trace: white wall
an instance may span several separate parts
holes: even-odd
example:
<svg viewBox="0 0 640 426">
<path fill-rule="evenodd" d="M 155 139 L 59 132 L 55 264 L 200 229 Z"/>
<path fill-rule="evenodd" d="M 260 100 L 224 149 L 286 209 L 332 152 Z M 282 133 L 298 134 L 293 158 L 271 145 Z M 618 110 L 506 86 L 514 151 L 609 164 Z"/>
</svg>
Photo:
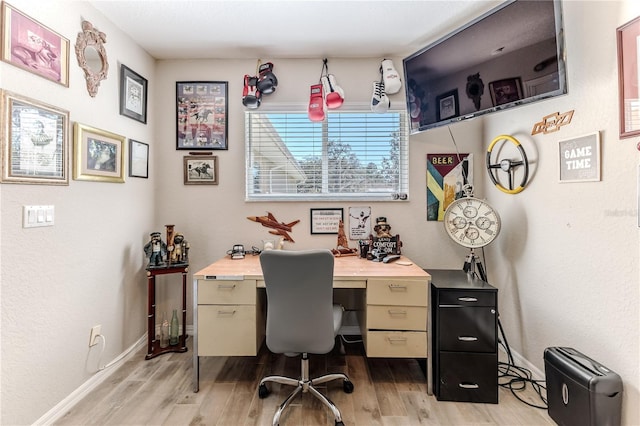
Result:
<svg viewBox="0 0 640 426">
<path fill-rule="evenodd" d="M 0 63 L 0 84 L 18 89 L 28 81 L 31 93 L 71 110 L 73 119 L 151 143 L 151 179 L 128 179 L 125 185 L 74 182 L 65 188 L 0 185 L 2 222 L 2 423 L 29 423 L 44 413 L 91 375 L 87 329 L 100 322 L 110 343 L 103 362 L 108 362 L 144 333 L 146 309 L 142 249 L 149 232 L 170 223 L 190 241 L 192 274 L 224 254 L 235 242 L 249 246 L 268 236 L 267 229 L 245 218 L 271 211 L 282 221 L 301 219 L 292 234 L 296 242 L 286 248 L 334 247 L 335 236 L 309 235 L 309 209 L 316 207 L 350 207 L 363 203 L 249 203 L 244 201 L 244 108 L 241 103 L 242 76 L 255 70 L 256 60 L 224 60 L 160 61 L 155 65 L 120 36 L 113 26 L 78 5 L 74 13 L 36 8 L 25 0 L 15 6 L 55 28 L 71 28 L 65 35 L 74 41 L 81 13 L 107 34 L 113 55 L 150 79 L 150 124 L 145 127 L 117 114 L 117 83 L 108 79 L 94 101 L 82 90 L 80 70 L 72 63 L 72 87 L 64 90 Z M 569 95 L 491 115 L 450 127 L 461 152 L 475 152 L 476 195 L 487 199 L 501 212 L 503 232 L 487 250 L 489 278 L 500 290 L 500 315 L 511 347 L 541 370 L 543 348 L 555 345 L 574 346 L 621 374 L 625 387 L 624 424 L 639 424 L 638 288 L 640 280 L 636 207 L 638 153 L 633 139 L 618 139 L 615 28 L 640 12 L 630 0 L 622 2 L 564 2 L 569 76 Z M 189 152 L 175 150 L 175 81 L 216 80 L 229 81 L 229 151 L 214 151 L 219 158 L 219 186 L 183 186 L 182 158 Z M 454 152 L 448 128 L 437 128 L 410 138 L 410 200 L 405 202 L 370 203 L 374 216 L 387 216 L 394 232 L 402 236 L 404 253 L 424 268 L 460 268 L 467 252 L 449 241 L 441 223 L 426 221 L 426 153 Z M 483 158 L 490 140 L 504 132 L 520 138 L 536 169 L 528 187 L 518 195 L 505 195 L 488 183 Z M 601 183 L 557 184 L 557 140 L 601 129 L 603 170 Z M 322 59 L 302 60 L 273 59 L 280 84 L 276 92 L 264 98 L 263 110 L 276 103 L 298 104 L 305 110 L 310 86 L 318 80 Z M 345 90 L 348 105 L 368 103 L 380 58 L 349 60 L 329 58 L 329 67 Z M 56 204 L 57 225 L 37 231 L 20 229 L 19 215 L 21 204 Z M 532 125 L 547 114 L 575 109 L 573 123 L 555 134 L 530 136 Z M 179 286 L 170 286 L 158 299 L 159 311 L 171 309 L 178 301 Z M 36 247 L 40 253 L 56 253 L 37 264 L 20 247 Z M 402 94 L 392 95 L 394 107 L 405 107 Z M 81 219 L 99 217 L 103 231 Z M 52 389 L 36 397 L 32 389 Z M 64 338 L 50 332 L 64 329 Z M 393 60 L 400 69 L 401 57 Z M 190 295 L 188 325 L 191 320 Z"/>
<path fill-rule="evenodd" d="M 6 63 L 0 63 L 0 86 L 5 89 L 70 111 L 70 120 L 113 132 L 151 144 L 150 179 L 127 178 L 124 184 L 87 182 L 70 180 L 69 186 L 0 184 L 1 268 L 1 373 L 2 425 L 31 424 L 91 377 L 100 365 L 104 365 L 139 340 L 146 330 L 146 286 L 143 249 L 154 215 L 155 195 L 153 186 L 155 145 L 154 132 L 155 95 L 151 89 L 149 101 L 149 124 L 145 125 L 119 114 L 119 64 L 123 63 L 150 80 L 150 89 L 154 88 L 155 62 L 131 40 L 122 36 L 114 26 L 84 2 L 60 2 L 13 0 L 12 5 L 70 40 L 69 87 L 64 87 Z M 106 49 L 110 66 L 107 80 L 103 81 L 95 98 L 89 96 L 82 71 L 77 64 L 74 47 L 82 19 L 87 19 L 107 35 Z M 51 204 L 55 206 L 55 227 L 22 229 L 22 205 Z M 88 348 L 90 327 L 101 324 L 108 345 L 100 359 L 101 345 Z"/>
</svg>

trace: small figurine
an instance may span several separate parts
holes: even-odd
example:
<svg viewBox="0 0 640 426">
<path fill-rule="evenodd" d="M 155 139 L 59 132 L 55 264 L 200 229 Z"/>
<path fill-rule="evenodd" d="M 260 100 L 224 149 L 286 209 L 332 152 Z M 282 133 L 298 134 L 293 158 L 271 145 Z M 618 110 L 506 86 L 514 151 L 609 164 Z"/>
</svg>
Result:
<svg viewBox="0 0 640 426">
<path fill-rule="evenodd" d="M 374 227 L 374 232 L 376 232 L 376 236 L 379 237 L 392 237 L 391 232 L 391 227 L 386 221 L 386 217 L 379 217 L 377 218 L 376 219 L 376 224 Z"/>
<path fill-rule="evenodd" d="M 341 219 L 339 222 L 337 245 L 336 249 L 331 250 L 334 255 L 338 257 L 341 256 L 353 256 L 358 254 L 358 249 L 354 248 L 349 248 L 348 241 L 344 229 L 344 224 Z"/>
<path fill-rule="evenodd" d="M 152 232 L 150 235 L 150 240 L 144 247 L 145 254 L 149 258 L 149 262 L 148 266 L 159 266 L 164 264 L 164 257 L 167 252 L 167 247 L 165 243 L 161 240 L 161 236 L 160 232 Z"/>
<path fill-rule="evenodd" d="M 188 257 L 189 243 L 185 240 L 183 235 L 177 232 L 173 238 L 174 249 L 171 253 L 171 261 L 177 263 L 188 263 Z"/>
</svg>

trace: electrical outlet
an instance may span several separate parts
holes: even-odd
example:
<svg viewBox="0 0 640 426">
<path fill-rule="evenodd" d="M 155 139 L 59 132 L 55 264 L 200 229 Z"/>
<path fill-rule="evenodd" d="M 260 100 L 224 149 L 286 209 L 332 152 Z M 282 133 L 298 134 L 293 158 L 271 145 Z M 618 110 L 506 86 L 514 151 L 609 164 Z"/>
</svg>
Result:
<svg viewBox="0 0 640 426">
<path fill-rule="evenodd" d="M 92 327 L 90 331 L 90 334 L 89 347 L 91 347 L 97 344 L 97 338 L 101 333 L 101 325 L 97 325 L 93 327 Z"/>
</svg>

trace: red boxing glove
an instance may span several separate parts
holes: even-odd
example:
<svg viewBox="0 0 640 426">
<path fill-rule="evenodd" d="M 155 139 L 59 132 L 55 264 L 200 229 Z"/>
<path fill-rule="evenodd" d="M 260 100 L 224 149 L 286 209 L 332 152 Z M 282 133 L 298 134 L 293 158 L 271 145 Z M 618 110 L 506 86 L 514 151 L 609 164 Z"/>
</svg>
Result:
<svg viewBox="0 0 640 426">
<path fill-rule="evenodd" d="M 315 122 L 319 122 L 325 119 L 324 103 L 323 88 L 322 84 L 315 84 L 310 87 L 310 100 L 308 110 L 308 115 L 310 120 Z"/>
</svg>

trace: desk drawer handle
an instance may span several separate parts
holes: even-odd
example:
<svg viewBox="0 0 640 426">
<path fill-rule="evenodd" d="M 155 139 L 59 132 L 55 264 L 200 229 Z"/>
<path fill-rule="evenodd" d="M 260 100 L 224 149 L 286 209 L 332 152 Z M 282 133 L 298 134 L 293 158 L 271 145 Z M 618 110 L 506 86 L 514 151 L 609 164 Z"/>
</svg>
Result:
<svg viewBox="0 0 640 426">
<path fill-rule="evenodd" d="M 406 285 L 394 284 L 389 284 L 388 286 L 391 292 L 392 291 L 405 291 L 407 290 L 407 286 Z"/>
<path fill-rule="evenodd" d="M 477 298 L 471 297 L 459 297 L 458 300 L 462 302 L 477 302 L 478 300 Z"/>
<path fill-rule="evenodd" d="M 474 383 L 460 383 L 458 386 L 463 389 L 478 389 L 479 387 L 479 385 Z"/>
<path fill-rule="evenodd" d="M 234 284 L 218 284 L 218 289 L 221 290 L 231 290 L 235 289 L 236 285 Z"/>
<path fill-rule="evenodd" d="M 388 313 L 390 316 L 402 316 L 406 317 L 407 315 L 407 311 L 405 310 L 397 310 L 390 309 L 389 308 Z"/>
<path fill-rule="evenodd" d="M 236 312 L 236 310 L 218 310 L 218 315 L 220 316 L 224 315 L 229 316 L 233 316 Z"/>
<path fill-rule="evenodd" d="M 467 342 L 473 342 L 478 341 L 478 339 L 477 337 L 469 336 L 458 336 L 458 340 L 460 341 Z"/>
<path fill-rule="evenodd" d="M 398 344 L 405 343 L 407 342 L 407 338 L 403 337 L 388 337 L 388 340 L 390 344 Z"/>
</svg>

